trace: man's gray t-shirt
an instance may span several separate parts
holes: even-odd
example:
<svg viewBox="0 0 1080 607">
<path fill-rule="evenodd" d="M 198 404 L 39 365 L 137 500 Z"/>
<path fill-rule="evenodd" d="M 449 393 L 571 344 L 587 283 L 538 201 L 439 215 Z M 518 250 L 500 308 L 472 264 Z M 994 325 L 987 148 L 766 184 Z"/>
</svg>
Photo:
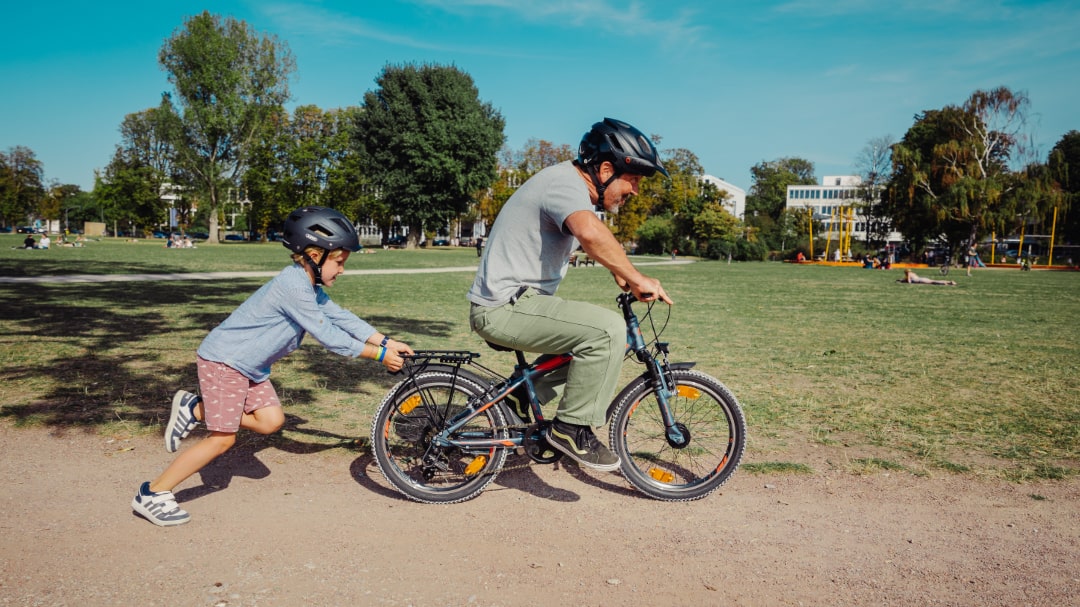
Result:
<svg viewBox="0 0 1080 607">
<path fill-rule="evenodd" d="M 569 256 L 579 243 L 567 230 L 563 222 L 574 212 L 593 209 L 587 185 L 570 160 L 544 169 L 528 180 L 509 199 L 496 218 L 473 284 L 467 296 L 470 302 L 484 306 L 505 305 L 521 286 L 532 287 L 544 294 L 553 295 L 567 271 Z"/>
</svg>

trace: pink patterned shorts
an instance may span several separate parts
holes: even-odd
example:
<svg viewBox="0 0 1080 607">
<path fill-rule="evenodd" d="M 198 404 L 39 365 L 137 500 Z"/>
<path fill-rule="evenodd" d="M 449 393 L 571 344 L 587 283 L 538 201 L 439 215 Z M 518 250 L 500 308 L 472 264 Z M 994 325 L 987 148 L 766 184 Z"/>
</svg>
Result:
<svg viewBox="0 0 1080 607">
<path fill-rule="evenodd" d="M 206 428 L 210 431 L 236 433 L 240 427 L 242 415 L 267 407 L 281 407 L 280 401 L 273 386 L 269 380 L 257 383 L 252 381 L 235 369 L 223 363 L 206 360 L 197 356 L 197 367 Z"/>
</svg>

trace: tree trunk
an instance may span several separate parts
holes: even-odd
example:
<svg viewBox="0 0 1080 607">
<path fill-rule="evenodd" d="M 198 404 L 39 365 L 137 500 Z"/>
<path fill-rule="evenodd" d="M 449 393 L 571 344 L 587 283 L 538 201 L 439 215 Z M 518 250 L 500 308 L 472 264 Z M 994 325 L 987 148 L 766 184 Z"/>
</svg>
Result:
<svg viewBox="0 0 1080 607">
<path fill-rule="evenodd" d="M 220 243 L 218 215 L 219 207 L 217 196 L 217 189 L 211 184 L 209 195 L 210 203 L 210 207 L 208 215 L 208 243 L 212 244 L 216 244 Z"/>
<path fill-rule="evenodd" d="M 420 245 L 420 240 L 423 234 L 423 229 L 421 225 L 409 224 L 409 232 L 406 241 L 406 249 L 417 249 Z"/>
</svg>

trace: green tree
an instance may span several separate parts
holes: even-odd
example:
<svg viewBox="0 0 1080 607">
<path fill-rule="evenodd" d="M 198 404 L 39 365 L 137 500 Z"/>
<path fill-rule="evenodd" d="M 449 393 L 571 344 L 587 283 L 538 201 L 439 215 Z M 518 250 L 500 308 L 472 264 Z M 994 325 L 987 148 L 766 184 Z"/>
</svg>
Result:
<svg viewBox="0 0 1080 607">
<path fill-rule="evenodd" d="M 166 132 L 176 152 L 175 161 L 189 178 L 186 185 L 198 191 L 201 199 L 207 207 L 210 242 L 219 242 L 219 217 L 228 189 L 239 184 L 239 178 L 246 166 L 248 154 L 261 125 L 289 98 L 288 78 L 296 66 L 287 45 L 270 35 L 260 35 L 245 22 L 204 12 L 192 17 L 166 41 L 159 53 L 159 62 L 169 75 L 169 81 L 175 88 L 175 94 L 167 97 L 172 119 Z"/>
<path fill-rule="evenodd" d="M 165 219 L 166 202 L 162 199 L 160 189 L 161 177 L 153 168 L 118 150 L 102 174 L 96 178 L 93 196 L 101 205 L 106 221 L 130 230 L 137 234 L 144 234 Z"/>
<path fill-rule="evenodd" d="M 693 229 L 693 219 L 701 210 L 708 199 L 718 200 L 720 195 L 716 188 L 700 180 L 704 172 L 696 155 L 685 147 L 662 151 L 662 156 L 665 168 L 669 173 L 670 179 L 658 174 L 642 180 L 638 195 L 628 199 L 613 220 L 613 231 L 618 239 L 625 243 L 640 237 L 639 231 L 651 217 L 663 217 L 672 223 L 671 237 L 657 253 L 665 252 L 677 248 L 689 254 L 696 253 L 696 240 Z M 659 138 L 654 136 L 654 143 L 659 144 Z"/>
<path fill-rule="evenodd" d="M 21 146 L 15 146 L 0 154 L 0 219 L 7 225 L 24 223 L 37 213 L 45 194 L 43 166 L 31 149 Z"/>
<path fill-rule="evenodd" d="M 991 91 L 977 91 L 962 105 L 924 112 L 892 151 L 893 172 L 883 196 L 884 207 L 894 224 L 917 249 L 927 242 L 942 238 L 954 252 L 994 230 L 1000 234 L 1018 230 L 1023 222 L 1042 222 L 1053 205 L 1053 184 L 1047 179 L 1033 177 L 1040 171 L 1028 169 L 1036 163 L 1030 163 L 1020 172 L 1010 170 L 1010 162 L 1022 163 L 1027 154 L 1025 129 L 1028 100 L 1026 95 L 1002 87 Z"/>
<path fill-rule="evenodd" d="M 161 197 L 167 183 L 178 178 L 173 164 L 174 150 L 167 136 L 169 108 L 165 105 L 126 115 L 120 126 L 121 140 L 117 145 L 112 159 L 100 179 L 95 184 L 95 199 L 101 203 L 107 221 L 120 222 L 131 228 L 137 226 L 145 231 L 165 222 L 168 203 Z"/>
<path fill-rule="evenodd" d="M 790 157 L 760 163 L 751 168 L 753 184 L 747 195 L 744 220 L 756 233 L 758 238 L 763 240 L 768 248 L 778 248 L 785 239 L 785 225 L 781 218 L 786 205 L 787 187 L 791 185 L 816 185 L 813 162 L 800 158 Z"/>
<path fill-rule="evenodd" d="M 1055 180 L 1064 194 L 1058 220 L 1058 232 L 1061 236 L 1060 241 L 1076 244 L 1080 244 L 1080 132 L 1072 129 L 1058 141 L 1050 152 L 1047 163 Z"/>
<path fill-rule="evenodd" d="M 646 219 L 637 230 L 637 253 L 660 254 L 670 250 L 675 239 L 675 231 L 674 224 L 670 216 L 653 216 Z"/>
<path fill-rule="evenodd" d="M 425 229 L 437 230 L 468 209 L 476 194 L 491 184 L 496 176 L 496 154 L 504 142 L 504 120 L 490 103 L 481 102 L 471 76 L 453 67 L 431 65 L 386 66 L 377 79 L 378 90 L 365 93 L 363 111 L 358 114 L 354 143 L 366 173 L 393 210 L 409 228 L 407 247 L 416 247 Z"/>
</svg>

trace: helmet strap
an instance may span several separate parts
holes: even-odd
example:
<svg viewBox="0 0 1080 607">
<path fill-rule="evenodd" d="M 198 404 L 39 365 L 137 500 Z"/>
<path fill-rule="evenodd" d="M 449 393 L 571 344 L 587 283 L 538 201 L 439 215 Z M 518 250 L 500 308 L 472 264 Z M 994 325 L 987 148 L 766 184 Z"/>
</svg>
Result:
<svg viewBox="0 0 1080 607">
<path fill-rule="evenodd" d="M 317 263 L 305 252 L 301 252 L 301 255 L 307 265 L 312 271 L 315 285 L 320 285 L 324 284 L 322 280 L 321 269 L 329 254 L 330 253 L 326 251 L 318 263 Z"/>
<path fill-rule="evenodd" d="M 598 195 L 598 200 L 595 206 L 596 212 L 601 212 L 605 210 L 604 205 L 604 197 L 607 187 L 618 177 L 618 173 L 613 172 L 612 176 L 605 181 L 601 183 L 598 172 L 598 165 L 593 165 L 586 168 L 592 180 Z"/>
</svg>

